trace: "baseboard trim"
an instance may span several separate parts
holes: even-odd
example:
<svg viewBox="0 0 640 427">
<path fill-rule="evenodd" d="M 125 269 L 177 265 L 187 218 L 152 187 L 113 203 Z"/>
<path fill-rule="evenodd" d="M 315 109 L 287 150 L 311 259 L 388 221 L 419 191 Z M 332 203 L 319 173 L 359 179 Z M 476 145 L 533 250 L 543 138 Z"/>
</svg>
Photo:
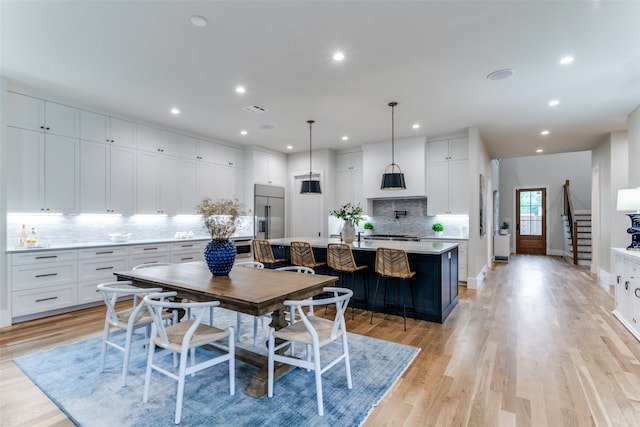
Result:
<svg viewBox="0 0 640 427">
<path fill-rule="evenodd" d="M 480 289 L 484 283 L 484 280 L 486 276 L 487 270 L 487 265 L 485 265 L 482 269 L 479 274 L 474 277 L 469 277 L 467 283 L 467 288 L 472 289 Z"/>
</svg>

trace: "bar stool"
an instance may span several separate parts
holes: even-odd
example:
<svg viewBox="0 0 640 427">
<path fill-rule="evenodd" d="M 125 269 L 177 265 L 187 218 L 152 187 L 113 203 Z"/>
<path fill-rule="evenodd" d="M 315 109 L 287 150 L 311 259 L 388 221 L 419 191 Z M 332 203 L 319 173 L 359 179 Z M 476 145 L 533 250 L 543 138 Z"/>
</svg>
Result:
<svg viewBox="0 0 640 427">
<path fill-rule="evenodd" d="M 406 279 L 409 279 L 409 285 L 411 296 L 411 302 L 415 320 L 416 314 L 414 301 L 413 288 L 411 279 L 415 276 L 416 272 L 411 272 L 406 251 L 400 249 L 388 248 L 378 248 L 376 251 L 375 272 L 379 275 L 376 284 L 372 306 L 372 311 L 370 325 L 372 323 L 380 278 L 384 278 L 385 296 L 383 310 L 386 314 L 386 281 L 388 278 L 393 279 L 402 279 L 403 286 L 400 290 L 402 297 L 404 325 L 404 329 L 406 332 L 406 317 L 405 290 L 404 288 Z"/>
<path fill-rule="evenodd" d="M 362 280 L 363 299 L 366 309 L 368 309 L 368 303 L 366 279 L 364 272 L 368 267 L 365 265 L 357 266 L 354 259 L 350 245 L 342 243 L 330 243 L 327 247 L 327 263 L 328 267 L 337 272 L 340 279 L 343 283 L 342 287 L 349 287 L 343 277 L 348 273 L 351 277 L 351 290 L 355 292 L 355 277 L 356 273 L 362 273 L 360 276 Z M 352 321 L 354 318 L 355 309 L 352 303 Z M 356 302 L 353 297 L 351 301 Z"/>
<path fill-rule="evenodd" d="M 254 239 L 252 242 L 253 256 L 255 260 L 269 266 L 269 268 L 275 268 L 280 264 L 284 265 L 288 260 L 285 258 L 275 258 L 273 252 L 270 242 L 268 240 L 260 239 Z"/>
<path fill-rule="evenodd" d="M 323 267 L 327 264 L 324 262 L 316 262 L 311 245 L 307 242 L 292 241 L 290 245 L 291 264 L 299 266 L 309 267 L 315 270 L 320 267 Z"/>
</svg>

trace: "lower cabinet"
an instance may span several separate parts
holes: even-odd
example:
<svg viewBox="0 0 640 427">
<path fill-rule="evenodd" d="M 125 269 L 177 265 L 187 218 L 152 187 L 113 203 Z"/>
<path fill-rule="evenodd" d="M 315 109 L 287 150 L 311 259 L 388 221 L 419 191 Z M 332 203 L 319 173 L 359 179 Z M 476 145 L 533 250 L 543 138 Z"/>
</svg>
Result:
<svg viewBox="0 0 640 427">
<path fill-rule="evenodd" d="M 632 252 L 623 249 L 613 248 L 614 262 L 614 271 L 616 276 L 615 291 L 615 309 L 613 313 L 630 332 L 640 341 L 640 253 Z"/>
<path fill-rule="evenodd" d="M 8 259 L 8 279 L 11 302 L 11 315 L 13 323 L 51 315 L 84 307 L 88 304 L 96 305 L 102 302 L 102 297 L 96 289 L 97 284 L 116 280 L 114 272 L 127 270 L 141 264 L 164 262 L 180 263 L 185 262 L 202 261 L 204 248 L 206 241 L 183 241 L 169 243 L 120 245 L 64 250 L 34 250 L 10 253 Z"/>
<path fill-rule="evenodd" d="M 438 239 L 423 238 L 419 239 L 422 241 L 439 242 L 444 242 L 442 241 L 457 243 L 459 244 L 458 249 L 458 272 L 457 276 L 459 281 L 463 282 L 467 282 L 467 274 L 468 254 L 467 252 L 468 244 L 467 240 L 445 239 Z"/>
</svg>

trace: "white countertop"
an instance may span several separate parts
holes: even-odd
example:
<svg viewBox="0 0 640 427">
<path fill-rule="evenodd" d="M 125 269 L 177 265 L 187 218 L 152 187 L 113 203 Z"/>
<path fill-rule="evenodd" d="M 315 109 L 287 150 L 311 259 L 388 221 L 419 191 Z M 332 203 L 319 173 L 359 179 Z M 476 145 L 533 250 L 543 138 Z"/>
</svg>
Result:
<svg viewBox="0 0 640 427">
<path fill-rule="evenodd" d="M 113 242 L 109 241 L 80 243 L 75 243 L 52 245 L 45 247 L 23 248 L 18 248 L 16 247 L 7 249 L 6 253 L 16 253 L 40 251 L 65 250 L 70 249 L 81 249 L 120 246 L 130 246 L 135 245 L 177 243 L 196 242 L 208 241 L 212 239 L 208 237 L 196 237 L 198 238 L 186 239 L 178 239 L 174 238 L 160 239 L 130 240 L 126 242 Z M 235 236 L 231 239 L 242 239 L 242 236 Z M 252 236 L 246 238 L 252 239 Z"/>
<path fill-rule="evenodd" d="M 459 246 L 459 243 L 453 242 L 419 242 L 397 241 L 370 240 L 358 242 L 356 240 L 351 245 L 353 250 L 375 251 L 379 247 L 403 249 L 408 253 L 419 254 L 441 254 Z M 340 239 L 326 238 L 307 238 L 293 238 L 271 239 L 268 241 L 273 245 L 277 245 L 290 246 L 291 241 L 302 241 L 310 243 L 312 247 L 321 248 L 326 248 L 329 243 L 341 243 Z"/>
</svg>

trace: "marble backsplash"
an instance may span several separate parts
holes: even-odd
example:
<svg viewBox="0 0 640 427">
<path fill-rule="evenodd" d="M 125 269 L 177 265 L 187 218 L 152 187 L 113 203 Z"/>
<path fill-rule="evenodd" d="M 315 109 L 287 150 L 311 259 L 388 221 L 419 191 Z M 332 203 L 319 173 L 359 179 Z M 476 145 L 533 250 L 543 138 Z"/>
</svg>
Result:
<svg viewBox="0 0 640 427">
<path fill-rule="evenodd" d="M 12 249 L 17 246 L 22 224 L 25 224 L 27 231 L 33 227 L 37 230 L 41 243 L 54 246 L 63 244 L 84 243 L 100 243 L 109 241 L 108 233 L 123 232 L 130 232 L 132 241 L 141 240 L 172 239 L 176 232 L 193 232 L 195 238 L 205 238 L 209 236 L 200 216 L 194 215 L 182 215 L 170 216 L 148 215 L 119 216 L 115 215 L 52 215 L 8 214 L 7 219 L 7 248 Z M 253 236 L 253 216 L 246 216 L 235 234 L 237 236 Z"/>
</svg>

